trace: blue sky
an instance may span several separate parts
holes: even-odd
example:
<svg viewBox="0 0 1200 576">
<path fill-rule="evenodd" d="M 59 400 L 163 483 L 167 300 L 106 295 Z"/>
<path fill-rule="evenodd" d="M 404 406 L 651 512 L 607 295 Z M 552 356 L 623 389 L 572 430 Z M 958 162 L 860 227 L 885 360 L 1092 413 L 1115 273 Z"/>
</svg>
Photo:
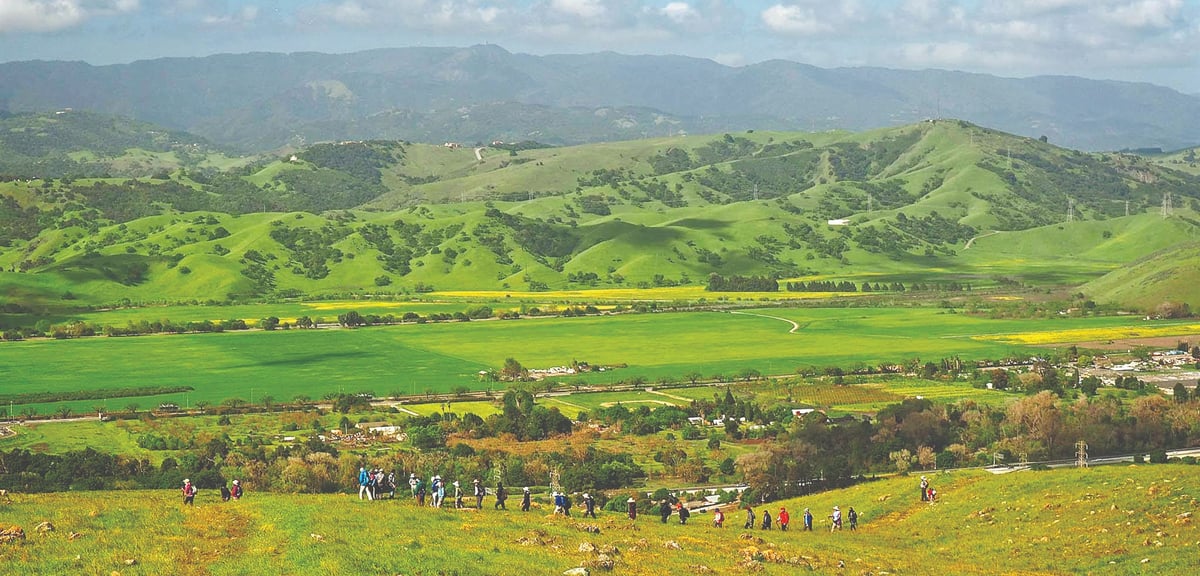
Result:
<svg viewBox="0 0 1200 576">
<path fill-rule="evenodd" d="M 827 67 L 864 65 L 914 69 L 941 68 L 1015 76 L 1054 74 L 1150 82 L 1200 94 L 1200 0 L 457 0 L 0 0 L 0 60 L 63 59 L 105 64 L 161 57 L 256 51 L 292 52 L 297 51 L 345 52 L 384 47 L 498 44 L 512 51 L 537 54 L 612 51 L 634 54 L 678 54 L 709 58 L 730 66 L 781 58 Z"/>
</svg>

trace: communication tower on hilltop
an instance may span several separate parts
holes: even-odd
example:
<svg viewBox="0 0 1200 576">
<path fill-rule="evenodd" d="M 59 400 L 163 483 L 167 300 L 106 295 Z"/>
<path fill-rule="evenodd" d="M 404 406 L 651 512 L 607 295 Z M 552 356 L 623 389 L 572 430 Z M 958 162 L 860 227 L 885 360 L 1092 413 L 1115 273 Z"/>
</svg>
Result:
<svg viewBox="0 0 1200 576">
<path fill-rule="evenodd" d="M 1075 202 L 1073 198 L 1068 198 L 1068 223 L 1073 222 L 1074 220 L 1074 210 Z"/>
<path fill-rule="evenodd" d="M 550 474 L 550 487 L 553 492 L 561 492 L 562 488 L 560 482 L 560 473 L 557 468 L 552 470 Z"/>
<path fill-rule="evenodd" d="M 1077 451 L 1077 467 L 1084 468 L 1089 467 L 1088 456 L 1087 450 L 1088 448 L 1086 441 L 1080 440 L 1075 444 Z"/>
<path fill-rule="evenodd" d="M 1168 192 L 1164 194 L 1162 204 L 1162 212 L 1161 214 L 1163 219 L 1167 218 L 1171 215 L 1172 209 L 1172 201 L 1171 194 Z"/>
</svg>

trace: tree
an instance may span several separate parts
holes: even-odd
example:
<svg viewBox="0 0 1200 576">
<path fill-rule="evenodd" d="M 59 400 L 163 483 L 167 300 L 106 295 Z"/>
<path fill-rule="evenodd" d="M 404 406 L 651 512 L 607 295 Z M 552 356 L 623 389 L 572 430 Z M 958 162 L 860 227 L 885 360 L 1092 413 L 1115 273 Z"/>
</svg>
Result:
<svg viewBox="0 0 1200 576">
<path fill-rule="evenodd" d="M 279 327 L 280 323 L 280 318 L 272 316 L 260 320 L 260 327 L 264 330 L 274 330 Z"/>
<path fill-rule="evenodd" d="M 135 402 L 131 402 L 125 406 L 126 410 L 131 414 L 136 414 L 140 407 L 140 405 Z"/>
<path fill-rule="evenodd" d="M 264 395 L 261 399 L 261 403 L 267 411 L 270 411 L 274 403 L 274 397 L 269 395 Z"/>
<path fill-rule="evenodd" d="M 65 419 L 69 418 L 72 413 L 72 409 L 68 406 L 61 406 L 56 410 L 56 414 L 58 415 L 60 419 Z"/>
<path fill-rule="evenodd" d="M 889 458 L 895 465 L 898 472 L 902 474 L 907 472 L 911 466 L 913 458 L 908 449 L 902 449 L 898 451 L 889 452 Z"/>
<path fill-rule="evenodd" d="M 528 379 L 528 370 L 522 366 L 520 362 L 510 356 L 505 361 L 504 365 L 500 373 L 503 380 L 514 381 L 522 381 Z"/>
</svg>

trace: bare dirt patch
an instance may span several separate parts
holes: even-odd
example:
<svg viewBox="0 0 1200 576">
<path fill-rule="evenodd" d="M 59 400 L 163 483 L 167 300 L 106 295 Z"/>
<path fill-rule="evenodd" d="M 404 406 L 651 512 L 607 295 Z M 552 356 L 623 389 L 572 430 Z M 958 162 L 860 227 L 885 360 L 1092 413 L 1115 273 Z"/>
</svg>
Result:
<svg viewBox="0 0 1200 576">
<path fill-rule="evenodd" d="M 1103 341 L 1090 341 L 1074 343 L 1078 348 L 1114 351 L 1123 351 L 1138 347 L 1161 348 L 1175 348 L 1178 342 L 1182 341 L 1194 344 L 1200 341 L 1200 336 L 1173 336 L 1138 338 L 1119 339 Z M 1073 343 L 1054 343 L 1040 346 L 1044 348 L 1062 348 Z"/>
</svg>

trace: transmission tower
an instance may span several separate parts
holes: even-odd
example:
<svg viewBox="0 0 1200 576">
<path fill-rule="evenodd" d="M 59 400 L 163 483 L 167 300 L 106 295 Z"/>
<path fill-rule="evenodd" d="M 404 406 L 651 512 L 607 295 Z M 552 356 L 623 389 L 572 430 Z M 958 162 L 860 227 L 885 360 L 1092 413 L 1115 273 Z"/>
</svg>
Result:
<svg viewBox="0 0 1200 576">
<path fill-rule="evenodd" d="M 1086 442 L 1082 440 L 1075 443 L 1077 451 L 1077 467 L 1084 468 L 1089 467 L 1088 457 L 1088 453 L 1087 451 L 1088 447 Z"/>
<path fill-rule="evenodd" d="M 1074 220 L 1074 208 L 1075 202 L 1073 198 L 1069 198 L 1068 207 L 1068 223 L 1073 222 Z"/>
<path fill-rule="evenodd" d="M 553 492 L 561 492 L 562 488 L 560 482 L 560 473 L 557 468 L 552 470 L 550 474 L 550 487 Z"/>
<path fill-rule="evenodd" d="M 1161 214 L 1163 219 L 1167 218 L 1171 215 L 1172 209 L 1172 200 L 1170 192 L 1164 194 L 1162 204 L 1162 212 Z"/>
</svg>

